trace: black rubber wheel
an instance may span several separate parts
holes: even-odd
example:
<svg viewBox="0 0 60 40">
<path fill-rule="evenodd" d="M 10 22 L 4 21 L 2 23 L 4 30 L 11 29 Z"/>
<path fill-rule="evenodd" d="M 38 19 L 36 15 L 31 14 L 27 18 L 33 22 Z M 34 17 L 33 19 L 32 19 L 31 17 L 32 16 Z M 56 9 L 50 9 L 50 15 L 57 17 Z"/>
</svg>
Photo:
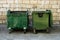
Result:
<svg viewBox="0 0 60 40">
<path fill-rule="evenodd" d="M 26 34 L 26 29 L 24 29 L 24 34 Z"/>
<path fill-rule="evenodd" d="M 9 34 L 13 33 L 11 32 L 10 30 Z"/>
<path fill-rule="evenodd" d="M 9 30 L 9 34 L 13 33 L 11 32 L 13 31 Z"/>
<path fill-rule="evenodd" d="M 36 34 L 37 34 L 36 29 L 33 29 L 33 33 Z"/>
<path fill-rule="evenodd" d="M 46 30 L 46 33 L 50 33 L 51 31 L 50 27 L 49 29 L 48 27 Z"/>
<path fill-rule="evenodd" d="M 11 28 L 9 31 L 9 33 L 10 35 L 13 31 Z"/>
</svg>

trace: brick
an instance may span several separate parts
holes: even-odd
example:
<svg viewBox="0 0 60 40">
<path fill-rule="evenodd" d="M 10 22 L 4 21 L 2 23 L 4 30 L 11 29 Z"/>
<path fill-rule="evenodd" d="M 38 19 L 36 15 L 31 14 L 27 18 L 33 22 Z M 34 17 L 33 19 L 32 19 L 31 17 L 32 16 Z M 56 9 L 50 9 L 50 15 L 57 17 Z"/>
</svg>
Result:
<svg viewBox="0 0 60 40">
<path fill-rule="evenodd" d="M 54 16 L 55 16 L 58 14 L 56 13 L 51 14 Z"/>
<path fill-rule="evenodd" d="M 0 15 L 2 15 L 2 12 L 0 10 Z"/>
<path fill-rule="evenodd" d="M 45 11 L 47 9 L 41 8 L 37 8 L 37 11 Z"/>
<path fill-rule="evenodd" d="M 14 6 L 18 8 L 19 7 L 17 3 L 16 5 Z"/>
<path fill-rule="evenodd" d="M 11 5 L 7 4 L 3 4 L 3 7 L 9 7 Z"/>
<path fill-rule="evenodd" d="M 7 11 L 3 11 L 3 15 L 7 15 Z"/>
<path fill-rule="evenodd" d="M 52 5 L 49 4 L 48 7 L 51 8 L 52 8 Z"/>
<path fill-rule="evenodd" d="M 57 1 L 50 1 L 50 4 L 55 5 L 59 2 Z"/>
<path fill-rule="evenodd" d="M 18 11 L 21 11 L 21 8 L 18 8 Z"/>
<path fill-rule="evenodd" d="M 57 20 L 53 22 L 55 23 L 53 24 L 59 24 L 59 21 Z"/>
<path fill-rule="evenodd" d="M 44 4 L 46 2 L 42 1 L 38 1 L 38 4 Z"/>
<path fill-rule="evenodd" d="M 37 1 L 30 1 L 30 4 L 37 4 Z"/>
<path fill-rule="evenodd" d="M 60 0 L 58 2 L 59 6 L 60 4 Z"/>
<path fill-rule="evenodd" d="M 15 0 L 16 5 L 18 2 L 19 1 Z"/>
<path fill-rule="evenodd" d="M 56 7 L 55 9 L 51 9 L 52 12 L 56 13 L 57 11 Z"/>
<path fill-rule="evenodd" d="M 29 1 L 25 0 L 22 2 L 28 4 L 29 4 Z"/>
<path fill-rule="evenodd" d="M 38 4 L 41 4 L 41 2 L 42 1 L 38 0 Z"/>
<path fill-rule="evenodd" d="M 18 4 L 14 3 L 16 4 L 11 4 L 11 8 L 12 6 L 13 8 L 18 7 L 19 4 Z"/>
<path fill-rule="evenodd" d="M 7 9 L 5 8 L 1 8 L 0 11 L 7 11 Z"/>
<path fill-rule="evenodd" d="M 25 4 L 20 4 L 21 7 L 25 7 Z"/>
<path fill-rule="evenodd" d="M 17 6 L 14 10 L 14 11 L 18 11 L 18 10 Z"/>
<path fill-rule="evenodd" d="M 13 7 L 13 4 L 10 4 L 10 7 Z"/>
<path fill-rule="evenodd" d="M 54 15 L 53 20 L 56 20 L 56 17 Z"/>
<path fill-rule="evenodd" d="M 60 9 L 57 9 L 57 12 L 60 12 Z"/>
<path fill-rule="evenodd" d="M 59 20 L 59 17 L 54 16 L 53 19 L 54 20 Z"/>
<path fill-rule="evenodd" d="M 37 5 L 38 8 L 44 8 L 44 5 Z"/>
<path fill-rule="evenodd" d="M 4 5 L 0 4 L 0 8 L 1 7 Z"/>
<path fill-rule="evenodd" d="M 12 11 L 15 9 L 11 7 L 9 9 Z"/>
<path fill-rule="evenodd" d="M 41 1 L 41 4 L 44 5 L 45 3 L 45 1 Z"/>
<path fill-rule="evenodd" d="M 11 3 L 13 1 L 11 0 L 7 0 L 7 3 Z"/>
<path fill-rule="evenodd" d="M 45 6 L 43 7 L 48 9 L 49 7 L 49 5 L 43 5 Z"/>
<path fill-rule="evenodd" d="M 47 1 L 45 1 L 44 4 L 49 4 L 49 0 Z"/>
<path fill-rule="evenodd" d="M 21 9 L 22 11 L 26 11 L 28 9 L 23 8 L 25 9 Z"/>
<path fill-rule="evenodd" d="M 60 18 L 60 13 L 58 13 L 59 15 Z"/>
<path fill-rule="evenodd" d="M 59 8 L 59 5 L 52 5 L 52 8 Z"/>
<path fill-rule="evenodd" d="M 0 15 L 0 21 L 2 19 L 2 15 Z"/>
<path fill-rule="evenodd" d="M 31 8 L 33 6 L 26 4 L 21 4 L 21 7 L 27 8 Z"/>
<path fill-rule="evenodd" d="M 28 8 L 32 8 L 34 6 L 32 5 L 27 5 Z"/>
<path fill-rule="evenodd" d="M 6 0 L 3 0 L 2 3 L 7 3 Z"/>
<path fill-rule="evenodd" d="M 59 15 L 59 19 L 60 21 L 60 17 Z"/>
<path fill-rule="evenodd" d="M 0 23 L 2 23 L 2 20 L 0 20 Z"/>
<path fill-rule="evenodd" d="M 7 0 L 7 3 L 14 3 L 14 0 Z"/>
<path fill-rule="evenodd" d="M 3 23 L 7 23 L 6 19 L 1 22 Z"/>
<path fill-rule="evenodd" d="M 18 0 L 18 3 L 22 3 L 23 0 Z"/>
<path fill-rule="evenodd" d="M 2 15 L 2 19 L 5 20 L 6 19 L 6 15 Z"/>
<path fill-rule="evenodd" d="M 6 0 L 1 0 L 0 3 L 7 3 Z"/>
</svg>

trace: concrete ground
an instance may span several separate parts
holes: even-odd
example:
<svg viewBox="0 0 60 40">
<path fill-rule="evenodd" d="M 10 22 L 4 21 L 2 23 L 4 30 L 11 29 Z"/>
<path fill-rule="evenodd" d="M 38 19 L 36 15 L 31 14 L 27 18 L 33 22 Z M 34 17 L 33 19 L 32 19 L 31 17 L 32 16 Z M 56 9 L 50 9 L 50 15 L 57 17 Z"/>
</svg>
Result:
<svg viewBox="0 0 60 40">
<path fill-rule="evenodd" d="M 9 34 L 7 29 L 6 25 L 0 25 L 0 40 L 60 40 L 60 28 L 57 26 L 53 27 L 53 28 L 51 32 L 52 33 L 46 34 L 48 33 L 41 33 L 41 32 L 37 34 L 29 33 L 24 34 L 22 31 L 22 33 L 20 32 L 16 32 Z"/>
</svg>

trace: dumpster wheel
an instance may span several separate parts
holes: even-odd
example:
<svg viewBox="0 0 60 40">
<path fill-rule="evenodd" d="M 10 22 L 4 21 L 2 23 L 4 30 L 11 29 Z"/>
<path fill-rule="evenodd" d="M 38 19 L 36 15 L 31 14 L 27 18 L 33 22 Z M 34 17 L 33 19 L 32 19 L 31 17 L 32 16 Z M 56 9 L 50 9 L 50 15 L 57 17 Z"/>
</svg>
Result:
<svg viewBox="0 0 60 40">
<path fill-rule="evenodd" d="M 49 29 L 48 27 L 46 30 L 46 33 L 50 33 L 51 31 L 50 27 Z"/>
<path fill-rule="evenodd" d="M 9 34 L 13 32 L 13 30 L 11 28 L 9 31 Z"/>
<path fill-rule="evenodd" d="M 9 29 L 9 34 L 12 33 L 11 29 L 10 31 Z"/>
<path fill-rule="evenodd" d="M 36 29 L 33 29 L 33 33 L 36 34 L 37 34 Z"/>
<path fill-rule="evenodd" d="M 24 29 L 24 35 L 26 33 L 26 29 Z"/>
</svg>

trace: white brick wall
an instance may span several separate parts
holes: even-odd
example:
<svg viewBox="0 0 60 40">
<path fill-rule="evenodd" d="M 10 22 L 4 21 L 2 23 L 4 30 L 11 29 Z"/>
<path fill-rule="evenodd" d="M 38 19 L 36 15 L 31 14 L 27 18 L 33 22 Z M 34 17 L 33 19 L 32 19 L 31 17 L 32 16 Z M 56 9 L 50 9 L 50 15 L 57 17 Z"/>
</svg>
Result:
<svg viewBox="0 0 60 40">
<path fill-rule="evenodd" d="M 53 16 L 54 17 L 53 20 L 60 20 L 60 4 L 60 0 L 0 0 L 0 15 L 6 15 L 7 14 L 7 10 L 9 9 L 13 11 L 14 11 L 18 10 L 16 11 L 21 10 L 27 10 L 27 8 L 31 8 L 33 10 L 32 8 L 35 7 L 37 7 L 34 9 L 38 10 L 42 10 L 51 9 Z M 2 18 L 6 19 L 5 18 L 6 16 Z M 59 16 L 59 17 L 55 17 L 58 16 Z M 1 19 L 1 18 L 0 17 L 0 19 Z"/>
</svg>

